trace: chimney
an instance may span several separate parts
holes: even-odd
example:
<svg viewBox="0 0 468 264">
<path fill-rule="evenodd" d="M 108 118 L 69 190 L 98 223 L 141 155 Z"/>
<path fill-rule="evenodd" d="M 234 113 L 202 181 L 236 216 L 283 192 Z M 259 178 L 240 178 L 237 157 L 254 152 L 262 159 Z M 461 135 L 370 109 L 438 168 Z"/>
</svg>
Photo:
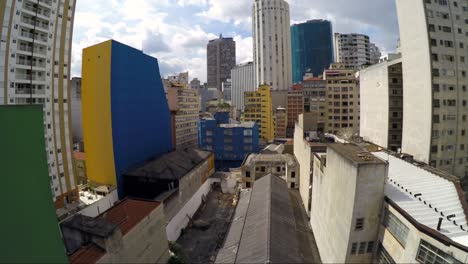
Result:
<svg viewBox="0 0 468 264">
<path fill-rule="evenodd" d="M 440 231 L 441 229 L 441 227 L 443 219 L 444 218 L 440 217 L 438 223 L 437 227 L 437 231 Z"/>
</svg>

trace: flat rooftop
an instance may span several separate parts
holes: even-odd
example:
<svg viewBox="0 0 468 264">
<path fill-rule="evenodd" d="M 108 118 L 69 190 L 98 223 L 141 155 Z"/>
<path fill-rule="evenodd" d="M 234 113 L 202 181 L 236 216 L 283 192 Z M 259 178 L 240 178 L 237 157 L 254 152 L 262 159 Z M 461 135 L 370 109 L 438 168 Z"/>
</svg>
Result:
<svg viewBox="0 0 468 264">
<path fill-rule="evenodd" d="M 369 152 L 356 145 L 352 144 L 345 144 L 337 143 L 335 144 L 329 144 L 328 147 L 341 155 L 356 165 L 373 164 L 385 164 L 385 161 L 373 155 Z"/>
<path fill-rule="evenodd" d="M 449 180 L 423 168 L 414 165 L 391 155 L 385 152 L 374 152 L 375 156 L 388 161 L 389 165 L 388 179 L 385 188 L 385 195 L 399 207 L 406 212 L 419 223 L 430 228 L 439 233 L 464 246 L 468 246 L 468 225 L 464 208 L 465 201 L 460 197 L 458 183 Z M 438 221 L 441 216 L 443 218 L 441 230 L 437 230 Z M 447 217 L 451 215 L 456 215 L 449 220 Z"/>
</svg>

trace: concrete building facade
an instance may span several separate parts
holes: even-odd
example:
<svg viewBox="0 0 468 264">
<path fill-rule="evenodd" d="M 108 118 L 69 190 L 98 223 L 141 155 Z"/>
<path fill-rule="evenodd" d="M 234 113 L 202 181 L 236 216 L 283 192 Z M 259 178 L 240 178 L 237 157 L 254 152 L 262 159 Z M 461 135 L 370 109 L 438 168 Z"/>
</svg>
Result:
<svg viewBox="0 0 468 264">
<path fill-rule="evenodd" d="M 293 82 L 296 83 L 302 82 L 304 75 L 309 68 L 315 76 L 321 75 L 325 69 L 327 69 L 334 60 L 333 43 L 333 33 L 331 21 L 318 19 L 320 20 L 310 20 L 306 22 L 292 25 L 291 28 L 291 32 L 293 76 Z"/>
<path fill-rule="evenodd" d="M 369 47 L 370 53 L 370 64 L 375 64 L 379 63 L 380 57 L 381 59 L 382 53 L 380 51 L 380 50 L 374 43 L 370 43 Z"/>
<path fill-rule="evenodd" d="M 328 110 L 327 101 L 327 81 L 321 78 L 315 77 L 311 78 L 304 79 L 303 84 L 303 110 L 304 116 L 311 114 L 315 116 L 316 122 L 316 131 L 323 134 L 326 130 L 327 119 L 327 108 Z"/>
<path fill-rule="evenodd" d="M 229 103 L 232 99 L 232 84 L 231 79 L 228 79 L 222 83 L 222 89 L 223 97 L 225 101 L 229 101 Z"/>
<path fill-rule="evenodd" d="M 401 149 L 401 144 L 403 121 L 403 86 L 402 63 L 400 58 L 392 61 L 384 60 L 380 63 L 367 68 L 360 71 L 360 96 L 361 108 L 360 135 L 365 140 L 387 149 L 394 151 Z"/>
<path fill-rule="evenodd" d="M 79 142 L 83 140 L 82 116 L 82 103 L 81 96 L 82 98 L 81 85 L 81 78 L 75 77 L 71 79 L 70 86 L 71 96 L 70 94 L 71 104 L 71 110 L 72 120 L 71 118 L 72 126 L 72 139 L 74 144 Z"/>
<path fill-rule="evenodd" d="M 251 92 L 245 92 L 244 99 L 244 104 L 245 108 L 244 113 L 244 117 L 243 121 L 248 122 L 256 122 L 259 126 L 259 130 L 260 138 L 264 141 L 269 142 L 274 139 L 274 128 L 273 115 L 272 100 L 270 86 L 264 85 L 259 87 L 257 91 Z"/>
<path fill-rule="evenodd" d="M 254 0 L 252 11 L 253 39 L 253 51 L 255 78 L 256 87 L 266 84 L 271 86 L 271 90 L 288 90 L 292 82 L 291 42 L 290 25 L 290 15 L 289 4 L 283 0 L 274 0 L 266 1 Z"/>
<path fill-rule="evenodd" d="M 254 67 L 253 62 L 249 62 L 244 64 L 240 64 L 234 67 L 231 71 L 231 84 L 232 104 L 236 107 L 241 111 L 245 110 L 244 109 L 244 93 L 248 91 L 255 91 L 257 86 L 255 85 L 254 76 Z"/>
<path fill-rule="evenodd" d="M 362 34 L 347 34 L 335 33 L 334 47 L 335 57 L 335 62 L 344 64 L 347 68 L 358 69 L 364 65 L 368 65 L 371 63 L 370 44 L 369 36 Z"/>
<path fill-rule="evenodd" d="M 292 86 L 292 88 L 288 91 L 287 100 L 287 135 L 288 137 L 292 137 L 294 133 L 294 129 L 295 125 L 298 120 L 298 116 L 303 113 L 303 85 L 301 84 L 296 84 Z"/>
<path fill-rule="evenodd" d="M 356 133 L 359 133 L 360 106 L 359 97 L 359 80 L 355 75 L 355 71 L 347 67 L 343 64 L 332 64 L 330 69 L 325 70 L 323 78 L 326 82 L 327 92 L 327 124 L 325 130 L 327 133 L 338 134 L 345 137 L 349 137 Z"/>
<path fill-rule="evenodd" d="M 0 105 L 43 104 L 46 148 L 52 190 L 56 207 L 62 207 L 68 202 L 74 201 L 72 195 L 77 193 L 76 180 L 74 174 L 71 154 L 73 150 L 71 128 L 70 80 L 71 52 L 75 6 L 75 0 L 56 1 L 46 0 L 41 1 L 19 0 L 5 0 L 0 2 Z"/>
<path fill-rule="evenodd" d="M 275 137 L 276 138 L 286 138 L 287 120 L 287 109 L 282 107 L 278 107 L 275 111 L 274 116 Z"/>
<path fill-rule="evenodd" d="M 468 25 L 466 21 L 466 1 L 412 1 L 396 0 L 400 30 L 401 50 L 403 59 L 404 93 L 404 101 L 402 151 L 412 155 L 418 160 L 449 173 L 462 177 L 468 176 L 468 156 L 466 150 L 468 143 L 468 124 L 467 59 L 466 52 L 468 40 Z"/>
<path fill-rule="evenodd" d="M 233 38 L 224 38 L 221 34 L 218 39 L 210 40 L 207 46 L 207 83 L 208 87 L 213 88 L 217 88 L 220 92 L 222 89 L 222 83 L 231 77 L 231 70 L 235 67 L 236 63 L 236 44 Z"/>
<path fill-rule="evenodd" d="M 385 180 L 387 176 L 388 164 L 384 161 L 363 150 L 357 146 L 349 144 L 329 144 L 326 154 L 314 154 L 311 215 L 310 220 L 315 236 L 322 261 L 326 263 L 371 263 L 377 248 L 377 241 L 379 229 L 378 224 L 383 205 Z"/>
</svg>

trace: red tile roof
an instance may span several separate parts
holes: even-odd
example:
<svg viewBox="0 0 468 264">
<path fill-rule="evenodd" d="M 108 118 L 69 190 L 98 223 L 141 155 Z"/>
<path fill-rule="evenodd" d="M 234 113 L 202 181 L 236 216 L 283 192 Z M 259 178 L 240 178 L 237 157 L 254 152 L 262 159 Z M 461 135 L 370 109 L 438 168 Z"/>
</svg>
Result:
<svg viewBox="0 0 468 264">
<path fill-rule="evenodd" d="M 100 217 L 103 218 L 112 223 L 119 225 L 123 236 L 127 233 L 142 220 L 147 216 L 160 205 L 160 202 L 143 200 L 129 199 L 125 199 L 101 215 Z"/>
<path fill-rule="evenodd" d="M 91 245 L 87 247 L 83 247 L 70 256 L 69 260 L 71 264 L 76 264 L 87 263 L 85 264 L 91 263 L 95 263 L 104 256 L 106 252 L 95 245 Z"/>
</svg>

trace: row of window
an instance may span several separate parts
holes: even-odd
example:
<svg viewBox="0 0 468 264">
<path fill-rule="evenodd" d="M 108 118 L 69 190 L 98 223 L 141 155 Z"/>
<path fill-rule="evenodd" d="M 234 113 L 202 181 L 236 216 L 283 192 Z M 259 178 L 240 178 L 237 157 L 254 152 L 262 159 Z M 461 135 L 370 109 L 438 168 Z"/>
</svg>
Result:
<svg viewBox="0 0 468 264">
<path fill-rule="evenodd" d="M 364 254 L 371 254 L 373 251 L 375 242 L 373 241 L 370 241 L 366 242 L 359 242 L 361 243 L 356 242 L 352 243 L 351 248 L 351 255 Z"/>
</svg>

